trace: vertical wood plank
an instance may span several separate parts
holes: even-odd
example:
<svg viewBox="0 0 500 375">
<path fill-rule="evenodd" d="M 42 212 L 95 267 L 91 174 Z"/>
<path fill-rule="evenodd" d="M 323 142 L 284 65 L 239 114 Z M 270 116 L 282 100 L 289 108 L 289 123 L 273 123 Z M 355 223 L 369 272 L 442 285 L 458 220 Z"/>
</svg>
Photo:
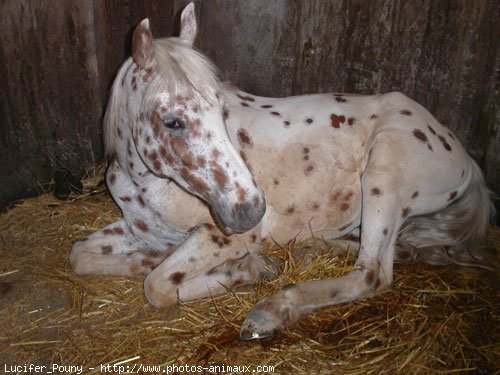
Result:
<svg viewBox="0 0 500 375">
<path fill-rule="evenodd" d="M 5 0 L 0 3 L 0 118 L 0 146 L 2 150 L 0 157 L 0 208 L 17 197 L 21 197 L 33 191 L 37 183 L 49 182 L 56 168 L 68 168 L 77 174 L 101 161 L 103 156 L 101 122 L 111 83 L 118 68 L 130 52 L 130 36 L 132 28 L 144 17 L 150 17 L 155 36 L 167 36 L 171 34 L 173 1 L 157 0 L 131 0 L 126 2 L 115 0 L 82 1 L 78 0 Z"/>
<path fill-rule="evenodd" d="M 91 40 L 93 25 L 92 2 L 71 2 L 60 0 L 51 1 L 49 10 L 45 1 L 23 0 L 7 0 L 0 3 L 1 24 L 0 63 L 0 75 L 2 79 L 0 94 L 0 108 L 1 128 L 0 143 L 2 150 L 0 154 L 0 187 L 0 202 L 4 202 L 24 193 L 40 181 L 49 181 L 54 169 L 63 166 L 78 171 L 95 164 L 97 155 L 101 153 L 99 138 L 95 131 L 101 108 L 96 82 L 95 47 Z"/>
</svg>

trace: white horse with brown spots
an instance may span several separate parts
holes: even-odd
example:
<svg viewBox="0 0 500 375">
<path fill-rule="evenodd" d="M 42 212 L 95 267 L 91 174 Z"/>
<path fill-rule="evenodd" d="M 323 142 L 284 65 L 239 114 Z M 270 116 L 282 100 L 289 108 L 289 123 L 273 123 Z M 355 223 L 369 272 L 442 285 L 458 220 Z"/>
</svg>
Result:
<svg viewBox="0 0 500 375">
<path fill-rule="evenodd" d="M 106 151 L 112 159 L 106 176 L 109 189 L 123 213 L 124 218 L 74 244 L 69 260 L 78 274 L 147 275 L 144 286 L 146 298 L 155 306 L 159 307 L 222 293 L 236 285 L 257 283 L 266 263 L 259 254 L 262 241 L 273 240 L 283 244 L 293 238 L 305 239 L 312 235 L 327 239 L 337 239 L 348 233 L 361 239 L 355 270 L 340 278 L 294 284 L 263 300 L 252 309 L 242 328 L 241 338 L 260 338 L 272 335 L 317 308 L 367 297 L 392 285 L 397 236 L 402 243 L 426 249 L 429 254 L 439 254 L 441 246 L 460 254 L 459 245 L 484 237 L 493 208 L 479 168 L 449 130 L 435 120 L 423 107 L 399 93 L 368 96 L 329 94 L 276 98 L 257 97 L 220 84 L 210 63 L 191 47 L 197 30 L 193 3 L 182 12 L 180 37 L 154 41 L 147 20 L 142 21 L 133 34 L 132 57 L 123 64 L 114 83 L 105 119 Z"/>
</svg>

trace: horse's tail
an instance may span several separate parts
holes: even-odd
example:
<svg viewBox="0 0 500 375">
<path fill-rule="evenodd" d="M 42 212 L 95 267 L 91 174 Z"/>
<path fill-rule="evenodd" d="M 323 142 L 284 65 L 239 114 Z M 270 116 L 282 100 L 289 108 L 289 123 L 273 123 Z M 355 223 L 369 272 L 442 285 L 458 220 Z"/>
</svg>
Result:
<svg viewBox="0 0 500 375">
<path fill-rule="evenodd" d="M 495 216 L 495 209 L 491 197 L 491 193 L 486 186 L 480 167 L 469 157 L 472 176 L 467 187 L 461 196 L 446 208 L 437 213 L 409 218 L 400 233 L 400 240 L 417 248 L 432 247 L 438 251 L 439 247 L 447 246 L 466 245 L 459 248 L 472 250 L 472 244 L 484 238 L 490 221 Z"/>
</svg>

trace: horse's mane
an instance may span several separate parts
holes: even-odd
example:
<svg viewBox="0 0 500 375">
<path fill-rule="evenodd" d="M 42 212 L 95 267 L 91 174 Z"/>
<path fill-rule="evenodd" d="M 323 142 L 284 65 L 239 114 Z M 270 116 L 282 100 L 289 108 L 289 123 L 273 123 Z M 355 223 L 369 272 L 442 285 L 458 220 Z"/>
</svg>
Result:
<svg viewBox="0 0 500 375">
<path fill-rule="evenodd" d="M 154 44 L 155 56 L 157 60 L 157 66 L 163 81 L 156 79 L 151 82 L 152 85 L 166 84 L 168 90 L 172 95 L 202 97 L 210 103 L 217 104 L 216 92 L 223 92 L 223 87 L 217 77 L 217 71 L 215 67 L 206 57 L 178 38 L 155 39 Z M 116 131 L 126 107 L 127 92 L 131 89 L 126 81 L 122 86 L 122 81 L 131 67 L 136 65 L 130 57 L 120 68 L 113 84 L 104 120 L 104 140 L 106 156 L 111 157 L 115 151 Z"/>
</svg>

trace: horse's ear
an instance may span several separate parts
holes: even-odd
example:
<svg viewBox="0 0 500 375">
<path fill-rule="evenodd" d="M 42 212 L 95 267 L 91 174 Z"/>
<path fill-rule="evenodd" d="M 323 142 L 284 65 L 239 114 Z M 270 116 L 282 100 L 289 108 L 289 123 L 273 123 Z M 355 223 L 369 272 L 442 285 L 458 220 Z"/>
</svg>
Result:
<svg viewBox="0 0 500 375">
<path fill-rule="evenodd" d="M 136 64 L 142 68 L 147 69 L 153 66 L 154 60 L 154 56 L 153 37 L 150 28 L 149 23 L 149 19 L 146 18 L 135 28 L 132 39 L 132 56 Z"/>
<path fill-rule="evenodd" d="M 194 2 L 190 2 L 183 10 L 181 16 L 180 34 L 180 38 L 189 45 L 192 46 L 197 33 L 197 27 L 195 11 Z"/>
</svg>

